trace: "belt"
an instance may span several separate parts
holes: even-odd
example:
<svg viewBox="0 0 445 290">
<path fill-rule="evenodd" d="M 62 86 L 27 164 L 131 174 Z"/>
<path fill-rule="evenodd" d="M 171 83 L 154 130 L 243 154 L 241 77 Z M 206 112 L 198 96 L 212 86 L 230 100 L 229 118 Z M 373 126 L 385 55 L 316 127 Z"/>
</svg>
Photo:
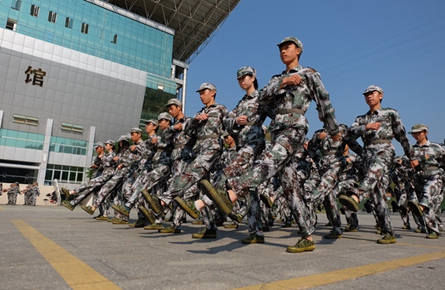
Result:
<svg viewBox="0 0 445 290">
<path fill-rule="evenodd" d="M 295 113 L 303 115 L 306 113 L 302 110 L 297 108 L 293 108 L 291 109 L 279 109 L 275 110 L 275 113 L 278 114 L 284 114 Z"/>
<path fill-rule="evenodd" d="M 391 144 L 391 140 L 388 140 L 381 139 L 377 140 L 371 140 L 368 144 L 368 145 L 383 144 Z"/>
<path fill-rule="evenodd" d="M 251 126 L 255 124 L 255 121 L 251 121 L 253 122 L 246 122 L 245 126 Z"/>
<path fill-rule="evenodd" d="M 429 170 L 430 171 L 437 170 L 440 168 L 436 166 L 428 166 L 423 169 L 425 170 Z"/>
<path fill-rule="evenodd" d="M 324 155 L 334 155 L 338 152 L 336 151 L 331 151 L 324 153 Z"/>
<path fill-rule="evenodd" d="M 198 140 L 212 139 L 216 139 L 220 137 L 218 134 L 212 134 L 210 135 L 203 135 L 199 137 L 198 136 Z"/>
<path fill-rule="evenodd" d="M 174 146 L 175 149 L 180 148 L 184 148 L 185 146 L 185 144 L 178 144 Z"/>
</svg>

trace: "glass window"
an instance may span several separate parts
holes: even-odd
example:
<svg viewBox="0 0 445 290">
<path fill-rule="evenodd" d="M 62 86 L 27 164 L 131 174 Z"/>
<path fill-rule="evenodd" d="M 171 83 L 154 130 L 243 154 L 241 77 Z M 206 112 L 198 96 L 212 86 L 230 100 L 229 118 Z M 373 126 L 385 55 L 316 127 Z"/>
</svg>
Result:
<svg viewBox="0 0 445 290">
<path fill-rule="evenodd" d="M 73 19 L 68 17 L 66 17 L 65 23 L 65 27 L 68 28 L 72 29 L 73 25 Z"/>
<path fill-rule="evenodd" d="M 40 10 L 39 6 L 33 4 L 32 6 L 31 4 L 31 8 L 30 15 L 37 17 L 38 17 L 39 13 L 39 8 Z"/>
</svg>

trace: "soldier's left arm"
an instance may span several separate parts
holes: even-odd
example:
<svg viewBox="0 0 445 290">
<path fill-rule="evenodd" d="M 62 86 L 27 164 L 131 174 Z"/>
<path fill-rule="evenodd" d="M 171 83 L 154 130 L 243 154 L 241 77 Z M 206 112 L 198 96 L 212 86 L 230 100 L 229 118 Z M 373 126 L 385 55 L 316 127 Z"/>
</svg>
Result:
<svg viewBox="0 0 445 290">
<path fill-rule="evenodd" d="M 395 139 L 400 143 L 404 151 L 405 154 L 409 159 L 411 150 L 411 146 L 407 137 L 405 128 L 399 115 L 397 111 L 395 109 L 392 114 L 392 128 L 394 135 Z"/>
</svg>

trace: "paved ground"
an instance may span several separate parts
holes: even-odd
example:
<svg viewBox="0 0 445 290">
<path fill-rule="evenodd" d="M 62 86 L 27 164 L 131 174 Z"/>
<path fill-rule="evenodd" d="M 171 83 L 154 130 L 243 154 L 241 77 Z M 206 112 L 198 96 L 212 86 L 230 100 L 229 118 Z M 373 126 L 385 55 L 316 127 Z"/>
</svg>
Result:
<svg viewBox="0 0 445 290">
<path fill-rule="evenodd" d="M 297 241 L 296 228 L 281 228 L 279 223 L 266 234 L 266 244 L 242 245 L 240 239 L 248 236 L 245 224 L 236 230 L 220 228 L 216 240 L 193 240 L 190 235 L 201 228 L 186 222 L 182 234 L 168 235 L 96 221 L 79 208 L 71 212 L 62 207 L 44 206 L 33 207 L 0 205 L 0 289 L 117 289 L 230 289 L 244 287 L 248 289 L 297 289 L 314 287 L 318 289 L 414 289 L 418 288 L 443 289 L 443 276 L 445 264 L 445 238 L 430 241 L 424 238 L 425 234 L 417 234 L 412 231 L 401 230 L 402 223 L 397 215 L 392 215 L 398 239 L 395 245 L 379 245 L 374 242 L 379 236 L 374 233 L 374 223 L 371 215 L 360 213 L 361 230 L 356 233 L 345 233 L 342 240 L 326 240 L 321 237 L 328 232 L 325 214 L 319 214 L 319 227 L 315 233 L 316 247 L 314 252 L 298 254 L 285 253 L 285 248 Z"/>
</svg>

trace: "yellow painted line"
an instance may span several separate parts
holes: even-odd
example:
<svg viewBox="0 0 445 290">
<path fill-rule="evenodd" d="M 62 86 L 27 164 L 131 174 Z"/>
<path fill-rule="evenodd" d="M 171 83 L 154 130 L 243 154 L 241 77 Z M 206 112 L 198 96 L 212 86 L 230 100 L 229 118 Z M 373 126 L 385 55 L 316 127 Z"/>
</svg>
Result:
<svg viewBox="0 0 445 290">
<path fill-rule="evenodd" d="M 312 275 L 269 283 L 256 285 L 242 288 L 236 288 L 239 290 L 268 290 L 299 289 L 303 289 L 325 285 L 348 280 L 363 277 L 401 268 L 445 258 L 445 252 L 434 252 L 432 253 L 383 262 L 350 268 L 324 273 Z"/>
<path fill-rule="evenodd" d="M 0 210 L 4 210 L 6 209 L 2 206 L 0 206 Z"/>
<path fill-rule="evenodd" d="M 74 256 L 54 242 L 46 237 L 22 220 L 12 220 L 12 222 L 50 264 L 61 276 L 72 289 L 108 289 L 121 289 L 82 261 Z"/>
</svg>

